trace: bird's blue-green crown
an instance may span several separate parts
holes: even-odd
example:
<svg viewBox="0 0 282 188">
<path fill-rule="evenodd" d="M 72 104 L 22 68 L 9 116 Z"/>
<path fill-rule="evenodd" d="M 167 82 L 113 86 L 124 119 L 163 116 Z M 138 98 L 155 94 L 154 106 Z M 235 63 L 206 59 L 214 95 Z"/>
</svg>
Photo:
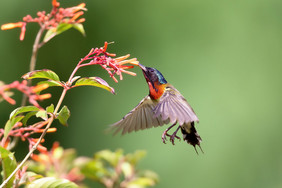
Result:
<svg viewBox="0 0 282 188">
<path fill-rule="evenodd" d="M 166 84 L 167 82 L 161 73 L 161 72 L 154 68 L 148 67 L 146 67 L 150 78 L 152 82 L 153 82 L 157 81 L 162 84 Z"/>
<path fill-rule="evenodd" d="M 167 82 L 163 76 L 161 72 L 160 72 L 156 69 L 155 68 L 156 74 L 158 77 L 160 83 L 162 84 L 166 84 Z"/>
</svg>

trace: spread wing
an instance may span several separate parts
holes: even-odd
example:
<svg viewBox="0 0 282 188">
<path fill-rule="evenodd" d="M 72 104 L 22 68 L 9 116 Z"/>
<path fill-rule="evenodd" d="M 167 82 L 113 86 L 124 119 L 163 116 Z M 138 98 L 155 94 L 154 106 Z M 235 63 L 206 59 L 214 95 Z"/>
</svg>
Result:
<svg viewBox="0 0 282 188">
<path fill-rule="evenodd" d="M 168 121 L 171 123 L 175 123 L 176 121 L 180 124 L 178 125 L 184 125 L 182 124 L 196 121 L 199 122 L 198 118 L 192 108 L 188 103 L 185 98 L 181 95 L 179 91 L 172 86 L 168 86 L 162 97 L 160 98 L 159 102 L 154 110 L 156 117 L 160 117 L 161 116 L 163 121 Z"/>
<path fill-rule="evenodd" d="M 146 96 L 139 104 L 119 121 L 112 125 L 111 126 L 112 129 L 115 129 L 115 134 L 121 131 L 122 131 L 122 134 L 129 133 L 133 131 L 136 131 L 150 128 L 152 127 L 161 126 L 165 124 L 169 123 L 169 121 L 165 121 L 159 116 L 155 116 L 153 111 L 155 108 L 157 104 L 157 102 L 151 100 L 150 96 Z"/>
</svg>

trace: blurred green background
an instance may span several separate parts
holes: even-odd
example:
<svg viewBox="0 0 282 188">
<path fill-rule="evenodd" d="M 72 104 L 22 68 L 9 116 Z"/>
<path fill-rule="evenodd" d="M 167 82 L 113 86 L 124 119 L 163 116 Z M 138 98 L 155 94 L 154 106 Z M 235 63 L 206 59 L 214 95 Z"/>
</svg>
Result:
<svg viewBox="0 0 282 188">
<path fill-rule="evenodd" d="M 48 68 L 59 74 L 62 80 L 66 80 L 78 61 L 93 47 L 103 46 L 104 41 L 115 41 L 115 44 L 109 46 L 109 51 L 121 56 L 129 53 L 145 65 L 155 67 L 161 71 L 168 81 L 174 85 L 187 99 L 196 112 L 200 120 L 197 129 L 203 140 L 202 147 L 205 153 L 197 155 L 192 147 L 186 143 L 177 141 L 175 146 L 161 143 L 161 135 L 166 127 L 153 128 L 123 136 L 113 136 L 104 132 L 108 125 L 119 120 L 136 105 L 149 91 L 140 69 L 136 68 L 137 78 L 127 75 L 116 85 L 100 67 L 91 67 L 79 71 L 79 75 L 103 77 L 118 92 L 115 96 L 101 89 L 88 87 L 75 89 L 69 92 L 64 102 L 72 112 L 68 127 L 58 126 L 58 132 L 47 137 L 47 141 L 59 140 L 64 148 L 76 148 L 79 155 L 91 156 L 94 152 L 104 149 L 112 149 L 123 148 L 126 153 L 141 149 L 147 150 L 148 154 L 138 167 L 142 169 L 151 169 L 159 174 L 160 182 L 156 188 L 187 187 L 282 187 L 281 111 L 282 101 L 282 1 L 270 0 L 209 1 L 183 0 L 166 1 L 158 0 L 144 0 L 140 1 L 124 0 L 85 0 L 88 10 L 85 15 L 86 21 L 84 25 L 87 34 L 84 38 L 76 30 L 71 30 L 55 38 L 39 51 L 37 69 Z M 19 42 L 19 29 L 0 32 L 0 49 L 1 58 L 0 79 L 7 83 L 17 80 L 27 71 L 33 42 L 38 28 L 37 24 L 28 24 L 25 41 Z M 1 11 L 0 24 L 18 21 L 27 14 L 36 15 L 37 10 L 51 10 L 51 1 L 30 0 L 26 1 L 13 0 L 7 1 L 1 0 Z M 0 123 L 4 126 L 10 112 L 15 108 L 2 101 L 0 108 Z M 62 6 L 67 7 L 81 3 L 82 1 L 60 0 Z M 60 92 L 56 89 L 49 89 L 54 93 L 51 102 L 56 103 Z M 23 155 L 28 150 L 22 149 Z"/>
</svg>

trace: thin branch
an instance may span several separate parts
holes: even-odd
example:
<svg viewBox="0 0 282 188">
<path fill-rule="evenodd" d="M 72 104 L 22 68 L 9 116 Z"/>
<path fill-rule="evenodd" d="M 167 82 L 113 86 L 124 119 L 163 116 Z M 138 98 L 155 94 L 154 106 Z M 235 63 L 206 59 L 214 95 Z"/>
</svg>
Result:
<svg viewBox="0 0 282 188">
<path fill-rule="evenodd" d="M 33 47 L 32 54 L 30 62 L 30 66 L 29 70 L 30 72 L 35 70 L 36 63 L 38 51 L 39 49 L 42 45 L 39 46 L 40 40 L 45 29 L 45 27 L 43 26 L 41 26 L 40 30 L 39 30 L 35 39 Z M 25 106 L 27 101 L 27 97 L 24 93 L 22 100 L 21 106 Z M 31 83 L 31 80 L 28 80 L 28 84 L 30 87 Z"/>
<path fill-rule="evenodd" d="M 55 118 L 53 115 L 49 120 L 49 122 L 43 132 L 40 137 L 36 143 L 31 149 L 29 152 L 22 161 L 17 167 L 10 175 L 7 179 L 6 178 L 0 186 L 0 188 L 3 188 L 8 182 L 17 172 L 24 164 L 29 158 L 37 148 L 46 134 L 48 130 L 53 122 Z M 68 89 L 64 89 L 59 100 L 55 109 L 53 113 L 55 115 L 56 115 L 60 107 Z"/>
</svg>

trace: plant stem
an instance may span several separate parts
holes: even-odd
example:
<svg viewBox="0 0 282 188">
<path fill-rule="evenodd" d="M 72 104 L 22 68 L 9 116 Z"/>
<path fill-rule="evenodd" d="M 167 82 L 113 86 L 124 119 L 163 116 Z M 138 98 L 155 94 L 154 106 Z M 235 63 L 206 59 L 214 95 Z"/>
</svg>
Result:
<svg viewBox="0 0 282 188">
<path fill-rule="evenodd" d="M 0 188 L 3 188 L 8 182 L 17 172 L 24 164 L 29 158 L 37 148 L 46 134 L 51 125 L 54 120 L 54 116 L 52 116 L 49 120 L 48 125 L 47 123 L 46 127 L 40 137 L 36 143 L 25 157 L 22 161 L 17 167 L 10 175 L 0 186 Z M 65 88 L 62 93 L 54 111 L 53 114 L 56 115 L 60 107 L 68 89 L 66 88 Z"/>
<path fill-rule="evenodd" d="M 45 29 L 43 25 L 38 32 L 34 42 L 30 64 L 29 72 L 34 71 L 35 69 L 37 57 L 37 54 L 39 49 L 42 45 L 39 46 L 40 40 L 43 33 Z M 25 106 L 27 101 L 27 97 L 24 93 L 22 100 L 21 106 Z M 30 80 L 28 80 L 28 85 L 30 86 L 32 81 Z"/>
<path fill-rule="evenodd" d="M 0 186 L 0 188 L 3 188 L 8 182 L 17 172 L 24 164 L 29 158 L 37 148 L 46 134 L 48 130 L 52 124 L 59 109 L 66 94 L 66 93 L 70 88 L 67 84 L 60 97 L 55 109 L 53 113 L 54 115 L 48 119 L 48 123 L 45 128 L 40 137 L 36 143 L 31 149 L 29 152 L 17 167 L 10 175 L 7 179 L 6 178 Z M 36 63 L 37 53 L 39 48 L 44 44 L 46 44 L 44 42 L 40 43 L 39 42 L 41 37 L 44 30 L 42 26 L 36 37 L 36 39 L 33 48 L 32 56 L 30 64 L 30 71 L 34 71 Z M 86 57 L 79 62 L 71 74 L 68 80 L 68 84 L 72 84 L 70 83 L 78 69 L 89 64 L 81 65 L 81 63 L 91 54 L 89 53 Z M 25 106 L 27 98 L 25 94 L 22 101 L 22 106 Z M 31 85 L 31 82 L 29 82 L 29 85 Z"/>
</svg>

